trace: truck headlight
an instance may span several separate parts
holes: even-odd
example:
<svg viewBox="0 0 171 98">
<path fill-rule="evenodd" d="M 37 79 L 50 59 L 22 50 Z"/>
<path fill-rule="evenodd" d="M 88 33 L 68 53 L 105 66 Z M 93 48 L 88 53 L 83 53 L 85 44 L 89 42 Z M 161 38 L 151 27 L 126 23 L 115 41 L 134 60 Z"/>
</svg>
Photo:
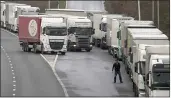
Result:
<svg viewBox="0 0 171 98">
<path fill-rule="evenodd" d="M 89 46 L 92 47 L 92 45 Z"/>
<path fill-rule="evenodd" d="M 76 47 L 76 45 L 72 45 L 75 47 Z"/>
</svg>

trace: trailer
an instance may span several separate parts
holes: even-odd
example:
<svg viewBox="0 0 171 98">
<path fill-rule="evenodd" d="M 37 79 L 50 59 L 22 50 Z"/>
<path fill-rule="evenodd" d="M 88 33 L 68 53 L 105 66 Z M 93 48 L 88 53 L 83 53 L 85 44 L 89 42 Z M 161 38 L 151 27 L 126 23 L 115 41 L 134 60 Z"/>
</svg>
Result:
<svg viewBox="0 0 171 98">
<path fill-rule="evenodd" d="M 121 33 L 120 30 L 121 30 L 120 27 L 120 22 L 129 21 L 131 21 L 135 19 L 132 17 L 122 17 L 120 18 L 115 18 L 111 20 L 109 19 L 107 22 L 108 27 L 110 30 L 111 34 L 109 33 L 107 33 L 107 39 L 108 39 L 107 41 L 108 53 L 114 57 L 115 58 L 119 58 L 117 59 L 122 60 L 121 56 L 119 44 L 120 44 L 120 40 L 117 39 L 119 35 L 119 38 L 121 34 L 119 33 Z"/>
<path fill-rule="evenodd" d="M 167 46 L 154 46 L 146 47 L 146 55 L 143 56 L 144 59 L 146 59 L 145 66 L 145 95 L 148 97 L 169 97 L 170 95 L 170 47 L 169 45 Z"/>
<path fill-rule="evenodd" d="M 167 39 L 162 39 L 159 34 L 159 37 L 158 38 L 153 36 L 147 37 L 149 38 L 142 36 L 144 35 L 138 35 L 139 37 L 138 39 L 132 40 L 132 46 L 131 44 L 132 54 L 128 56 L 130 57 L 128 57 L 131 62 L 130 61 L 131 69 L 133 71 L 131 71 L 133 75 L 132 74 L 133 78 L 133 87 L 134 95 L 137 97 L 141 97 L 145 96 L 145 90 L 144 86 L 145 87 L 144 83 L 145 81 L 144 82 L 145 68 L 145 61 L 147 60 L 143 59 L 143 55 L 145 55 L 146 54 L 145 49 L 145 47 L 150 46 L 155 46 L 159 45 L 157 46 L 169 45 L 169 40 Z"/>
<path fill-rule="evenodd" d="M 19 15 L 38 15 L 40 11 L 40 8 L 38 7 L 32 7 L 29 5 L 25 6 L 18 6 L 16 10 L 16 16 L 14 18 L 14 24 L 13 22 L 14 25 L 12 29 L 12 31 L 17 33 L 18 31 L 18 21 Z"/>
<path fill-rule="evenodd" d="M 13 31 L 12 30 L 13 27 L 14 29 L 14 25 L 15 21 L 14 23 L 15 19 L 14 19 L 16 16 L 16 8 L 19 6 L 28 6 L 26 4 L 12 3 L 8 3 L 10 2 L 6 3 L 5 17 L 5 23 L 7 30 Z"/>
<path fill-rule="evenodd" d="M 64 21 L 64 17 L 56 17 L 45 15 L 20 15 L 19 18 L 19 36 L 20 46 L 21 46 L 23 51 L 26 52 L 30 52 L 32 48 L 33 50 L 36 54 L 39 50 L 42 53 L 49 52 L 54 53 L 59 52 L 63 54 L 64 56 L 67 51 L 67 29 L 66 24 Z"/>
<path fill-rule="evenodd" d="M 95 44 L 97 47 L 101 47 L 101 49 L 107 49 L 108 48 L 107 43 L 108 39 L 109 41 L 110 36 L 107 35 L 111 35 L 110 30 L 110 29 L 112 29 L 107 26 L 108 25 L 107 21 L 111 20 L 112 22 L 112 19 L 116 18 L 120 18 L 124 16 L 120 14 L 105 14 L 107 15 L 102 15 L 101 18 L 101 22 L 99 26 L 100 31 L 98 33 L 97 31 L 95 35 L 94 36 L 94 40 Z M 111 23 L 110 24 L 111 26 Z"/>
<path fill-rule="evenodd" d="M 48 14 L 64 14 L 69 15 L 82 16 L 86 17 L 87 15 L 85 12 L 85 10 L 69 9 L 45 9 L 45 13 Z"/>
<path fill-rule="evenodd" d="M 120 40 L 121 44 L 120 43 L 121 50 L 122 60 L 125 65 L 128 63 L 126 61 L 128 53 L 127 52 L 127 48 L 128 44 L 127 46 L 128 40 L 127 41 L 128 35 L 128 30 L 126 29 L 131 28 L 157 28 L 154 26 L 154 22 L 152 21 L 141 21 L 135 20 L 132 20 L 128 21 L 121 23 L 121 36 Z"/>
<path fill-rule="evenodd" d="M 5 11 L 6 7 L 5 4 L 6 2 L 5 1 L 1 1 L 1 27 L 5 28 L 6 27 L 5 22 Z"/>
<path fill-rule="evenodd" d="M 128 28 L 127 31 L 128 31 L 127 34 L 127 48 L 125 50 L 127 54 L 126 56 L 127 56 L 125 67 L 127 72 L 131 78 L 132 80 L 132 74 L 131 65 L 132 61 L 128 60 L 130 59 L 129 56 L 132 50 L 131 48 L 132 40 L 134 40 L 143 37 L 145 39 L 146 37 L 146 39 L 154 37 L 154 38 L 161 39 L 167 39 L 169 38 L 158 29 L 156 28 Z M 141 35 L 143 36 L 138 36 Z"/>
</svg>

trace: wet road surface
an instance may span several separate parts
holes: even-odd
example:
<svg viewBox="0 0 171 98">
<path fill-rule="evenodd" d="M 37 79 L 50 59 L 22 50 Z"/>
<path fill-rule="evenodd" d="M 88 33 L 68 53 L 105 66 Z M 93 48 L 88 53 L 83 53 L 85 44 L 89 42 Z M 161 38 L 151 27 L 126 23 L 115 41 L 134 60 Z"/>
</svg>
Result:
<svg viewBox="0 0 171 98">
<path fill-rule="evenodd" d="M 1 95 L 4 96 L 14 96 L 18 97 L 25 96 L 37 96 L 41 97 L 50 96 L 48 97 L 55 96 L 65 96 L 64 92 L 59 82 L 56 78 L 51 68 L 45 60 L 38 54 L 23 52 L 20 47 L 19 45 L 18 38 L 13 35 L 12 36 L 9 32 L 8 34 L 7 31 L 1 30 L 1 45 L 5 51 L 6 53 L 1 49 Z M 9 62 L 8 57 L 10 57 L 10 61 Z M 8 56 L 7 58 L 6 54 L 7 52 Z M 15 79 L 13 79 L 13 76 L 15 76 Z M 13 73 L 12 75 L 12 71 L 13 69 Z M 11 65 L 11 66 L 8 65 L 12 64 Z M 12 69 L 11 67 L 12 65 Z M 13 90 L 14 88 L 14 92 Z"/>
<path fill-rule="evenodd" d="M 59 55 L 57 60 L 56 67 L 56 71 L 60 78 L 64 84 L 70 96 L 109 96 L 107 97 L 116 96 L 120 96 L 124 97 L 133 96 L 132 85 L 132 84 L 128 76 L 125 71 L 123 63 L 121 67 L 121 72 L 123 80 L 123 84 L 120 84 L 119 77 L 117 77 L 117 83 L 113 84 L 113 79 L 114 73 L 112 73 L 112 66 L 114 62 L 114 59 L 110 56 L 106 50 L 102 50 L 98 48 L 92 48 L 94 49 L 90 52 L 69 52 L 64 56 Z"/>
</svg>

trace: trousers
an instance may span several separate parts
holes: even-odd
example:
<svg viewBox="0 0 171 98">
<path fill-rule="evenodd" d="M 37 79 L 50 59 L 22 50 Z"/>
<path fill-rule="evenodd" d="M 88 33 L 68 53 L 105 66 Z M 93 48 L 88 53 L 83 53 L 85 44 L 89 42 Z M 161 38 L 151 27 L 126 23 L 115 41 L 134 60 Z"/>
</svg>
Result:
<svg viewBox="0 0 171 98">
<path fill-rule="evenodd" d="M 116 82 L 117 73 L 119 75 L 119 79 L 121 83 L 122 81 L 122 79 L 120 71 L 115 71 L 114 82 Z"/>
</svg>

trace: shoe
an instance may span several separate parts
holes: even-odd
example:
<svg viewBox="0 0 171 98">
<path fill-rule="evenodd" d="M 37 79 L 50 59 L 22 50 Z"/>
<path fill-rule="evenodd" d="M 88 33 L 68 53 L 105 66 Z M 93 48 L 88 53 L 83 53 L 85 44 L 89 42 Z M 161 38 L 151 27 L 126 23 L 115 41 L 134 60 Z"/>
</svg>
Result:
<svg viewBox="0 0 171 98">
<path fill-rule="evenodd" d="M 115 81 L 114 83 L 116 83 Z"/>
<path fill-rule="evenodd" d="M 124 82 L 119 82 L 122 83 Z"/>
</svg>

